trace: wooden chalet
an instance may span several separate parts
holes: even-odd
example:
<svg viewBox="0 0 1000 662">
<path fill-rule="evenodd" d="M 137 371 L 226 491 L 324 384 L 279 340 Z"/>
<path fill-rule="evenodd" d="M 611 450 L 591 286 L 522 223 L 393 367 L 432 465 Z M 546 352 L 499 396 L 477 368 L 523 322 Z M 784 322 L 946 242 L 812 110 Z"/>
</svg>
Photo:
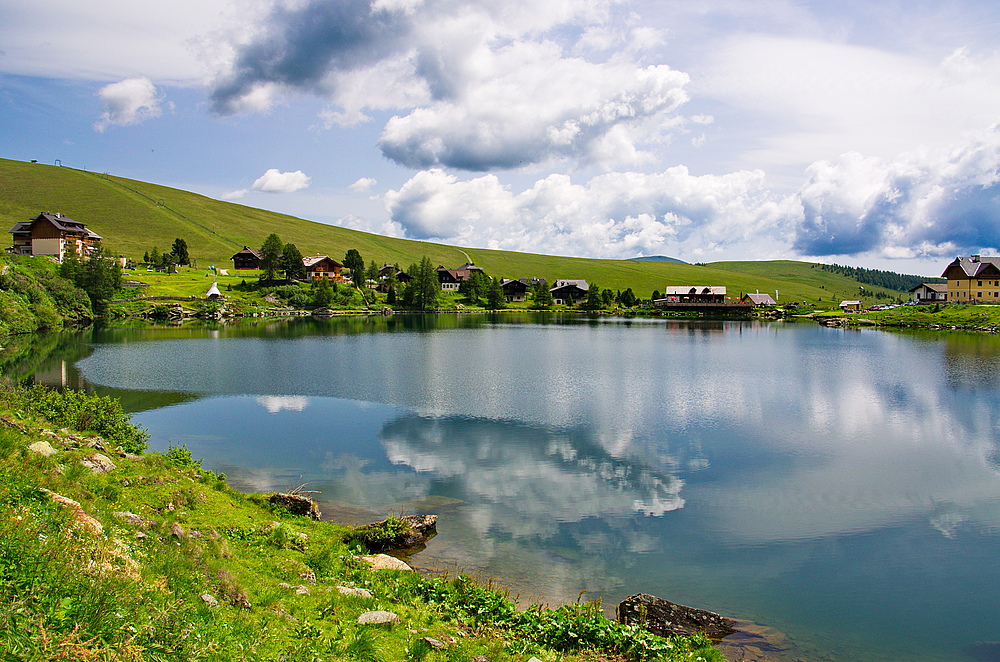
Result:
<svg viewBox="0 0 1000 662">
<path fill-rule="evenodd" d="M 451 269 L 447 269 L 442 266 L 440 266 L 435 270 L 440 284 L 441 290 L 446 291 L 457 291 L 461 283 L 470 278 L 471 274 L 467 270 Z"/>
<path fill-rule="evenodd" d="M 244 246 L 241 251 L 232 256 L 231 260 L 233 261 L 235 270 L 240 270 L 259 269 L 261 256 L 259 250 Z"/>
<path fill-rule="evenodd" d="M 83 224 L 58 213 L 43 212 L 30 220 L 16 223 L 10 231 L 13 237 L 13 246 L 7 249 L 9 253 L 20 255 L 51 256 L 61 261 L 67 253 L 73 253 L 81 257 L 86 257 L 99 246 L 102 238 Z"/>
<path fill-rule="evenodd" d="M 516 280 L 504 279 L 500 283 L 505 297 L 508 302 L 521 302 L 525 300 L 530 286 L 527 279 L 520 279 Z"/>
<path fill-rule="evenodd" d="M 668 302 L 695 303 L 725 303 L 727 290 L 725 286 L 668 286 L 664 295 L 664 299 Z"/>
<path fill-rule="evenodd" d="M 923 283 L 909 290 L 913 297 L 913 301 L 919 304 L 936 303 L 942 303 L 947 301 L 948 295 L 948 283 Z"/>
<path fill-rule="evenodd" d="M 555 304 L 572 306 L 582 301 L 586 300 L 590 287 L 586 280 L 568 279 L 556 280 L 554 288 L 549 288 Z"/>
<path fill-rule="evenodd" d="M 861 310 L 862 304 L 861 300 L 843 300 L 839 305 L 843 312 L 857 312 Z"/>
<path fill-rule="evenodd" d="M 748 303 L 756 307 L 763 306 L 770 306 L 777 305 L 777 303 L 768 293 L 761 293 L 751 293 L 745 294 L 741 300 L 744 303 Z"/>
<path fill-rule="evenodd" d="M 342 264 L 325 255 L 303 257 L 303 261 L 306 271 L 306 279 L 314 281 L 323 280 L 328 280 L 338 282 L 344 281 L 344 277 L 340 274 L 344 264 Z"/>
<path fill-rule="evenodd" d="M 983 257 L 978 254 L 966 257 L 958 257 L 942 272 L 942 277 L 947 279 L 946 298 L 950 303 L 966 303 L 995 302 L 1000 301 L 1000 257 Z"/>
<path fill-rule="evenodd" d="M 522 302 L 526 300 L 529 293 L 534 286 L 545 283 L 545 279 L 535 278 L 524 278 L 516 280 L 506 279 L 501 279 L 501 287 L 508 302 Z"/>
</svg>

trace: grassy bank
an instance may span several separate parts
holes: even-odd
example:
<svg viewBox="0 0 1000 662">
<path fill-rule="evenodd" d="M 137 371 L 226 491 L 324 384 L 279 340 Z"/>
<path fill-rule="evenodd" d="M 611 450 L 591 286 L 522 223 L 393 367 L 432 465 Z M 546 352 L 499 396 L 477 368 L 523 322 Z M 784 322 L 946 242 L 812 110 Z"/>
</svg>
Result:
<svg viewBox="0 0 1000 662">
<path fill-rule="evenodd" d="M 1000 306 L 985 305 L 949 304 L 938 305 L 902 306 L 884 311 L 870 311 L 847 314 L 839 312 L 830 312 L 817 315 L 818 319 L 837 319 L 839 324 L 850 326 L 884 326 L 888 327 L 986 331 L 996 333 L 1000 328 Z"/>
<path fill-rule="evenodd" d="M 653 660 L 722 660 L 704 638 L 661 639 L 636 628 L 608 622 L 597 605 L 572 605 L 554 609 L 517 609 L 504 593 L 466 578 L 427 578 L 406 570 L 375 570 L 357 555 L 362 551 L 342 526 L 296 516 L 255 494 L 238 494 L 227 487 L 224 477 L 203 469 L 184 447 L 172 447 L 166 454 L 144 453 L 145 431 L 130 425 L 116 401 L 73 393 L 55 394 L 32 389 L 0 389 L 0 601 L 0 646 L 5 662 L 45 660 L 491 660 Z M 388 625 L 358 624 L 360 615 L 374 611 L 393 612 L 399 621 Z"/>
</svg>

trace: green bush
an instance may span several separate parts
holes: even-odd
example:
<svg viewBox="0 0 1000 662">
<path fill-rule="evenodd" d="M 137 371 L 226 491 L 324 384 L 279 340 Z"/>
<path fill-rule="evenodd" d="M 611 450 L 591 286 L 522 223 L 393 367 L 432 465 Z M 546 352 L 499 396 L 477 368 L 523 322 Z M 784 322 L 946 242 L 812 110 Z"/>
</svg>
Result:
<svg viewBox="0 0 1000 662">
<path fill-rule="evenodd" d="M 165 459 L 173 465 L 179 468 L 201 468 L 201 459 L 195 460 L 192 455 L 190 450 L 183 444 L 179 445 L 168 445 L 168 450 L 164 455 Z"/>
<path fill-rule="evenodd" d="M 84 432 L 89 431 L 99 434 L 107 440 L 118 444 L 126 452 L 137 454 L 145 451 L 150 436 L 143 427 L 130 423 L 131 415 L 124 412 L 118 399 L 110 396 L 98 396 L 81 391 L 69 390 L 59 391 L 38 385 L 28 387 L 18 386 L 0 392 L 0 400 L 10 408 L 21 410 L 58 425 Z"/>
</svg>

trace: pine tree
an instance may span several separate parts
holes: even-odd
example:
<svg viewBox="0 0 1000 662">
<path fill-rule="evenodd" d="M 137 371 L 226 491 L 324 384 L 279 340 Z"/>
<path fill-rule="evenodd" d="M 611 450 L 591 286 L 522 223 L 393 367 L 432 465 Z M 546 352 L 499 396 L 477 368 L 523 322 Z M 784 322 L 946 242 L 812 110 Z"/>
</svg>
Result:
<svg viewBox="0 0 1000 662">
<path fill-rule="evenodd" d="M 440 287 L 435 269 L 429 257 L 424 256 L 419 264 L 411 266 L 410 270 L 413 280 L 407 287 L 405 294 L 409 294 L 409 305 L 419 310 L 429 311 L 438 308 L 438 294 Z"/>
<path fill-rule="evenodd" d="M 588 310 L 595 311 L 601 309 L 603 306 L 603 300 L 601 294 L 600 288 L 594 284 L 590 284 L 584 308 Z"/>
<path fill-rule="evenodd" d="M 171 254 L 175 257 L 175 263 L 179 265 L 190 265 L 190 259 L 187 245 L 185 240 L 181 238 L 176 238 L 173 243 L 171 250 Z"/>
<path fill-rule="evenodd" d="M 281 268 L 285 275 L 286 280 L 304 279 L 306 276 L 306 271 L 301 253 L 294 244 L 288 243 L 283 246 L 281 260 Z"/>
<path fill-rule="evenodd" d="M 348 250 L 343 261 L 344 266 L 350 271 L 352 282 L 355 287 L 363 287 L 365 278 L 365 262 L 363 258 L 357 250 L 352 248 Z"/>
<path fill-rule="evenodd" d="M 506 301 L 501 282 L 502 278 L 492 278 L 489 283 L 486 294 L 487 303 L 486 307 L 495 310 L 500 309 L 505 307 Z"/>
<path fill-rule="evenodd" d="M 281 267 L 281 258 L 284 245 L 279 236 L 272 232 L 265 240 L 260 250 L 260 267 L 264 271 L 263 280 L 274 280 L 278 271 Z"/>
<path fill-rule="evenodd" d="M 547 308 L 553 305 L 553 297 L 546 281 L 540 280 L 532 285 L 531 291 L 531 295 L 534 303 L 534 307 Z"/>
</svg>

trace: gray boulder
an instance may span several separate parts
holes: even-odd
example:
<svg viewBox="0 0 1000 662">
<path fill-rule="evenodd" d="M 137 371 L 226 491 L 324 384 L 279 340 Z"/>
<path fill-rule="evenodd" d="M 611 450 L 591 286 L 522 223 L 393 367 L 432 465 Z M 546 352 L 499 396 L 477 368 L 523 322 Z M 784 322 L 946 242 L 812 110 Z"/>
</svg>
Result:
<svg viewBox="0 0 1000 662">
<path fill-rule="evenodd" d="M 663 636 L 703 634 L 711 639 L 721 639 L 735 632 L 735 621 L 709 611 L 684 606 L 647 594 L 636 594 L 628 597 L 617 606 L 616 615 L 619 623 L 640 625 L 651 633 Z"/>
<path fill-rule="evenodd" d="M 357 624 L 383 625 L 393 625 L 401 622 L 400 616 L 394 613 L 386 611 L 370 611 L 362 614 L 357 618 Z"/>
</svg>

